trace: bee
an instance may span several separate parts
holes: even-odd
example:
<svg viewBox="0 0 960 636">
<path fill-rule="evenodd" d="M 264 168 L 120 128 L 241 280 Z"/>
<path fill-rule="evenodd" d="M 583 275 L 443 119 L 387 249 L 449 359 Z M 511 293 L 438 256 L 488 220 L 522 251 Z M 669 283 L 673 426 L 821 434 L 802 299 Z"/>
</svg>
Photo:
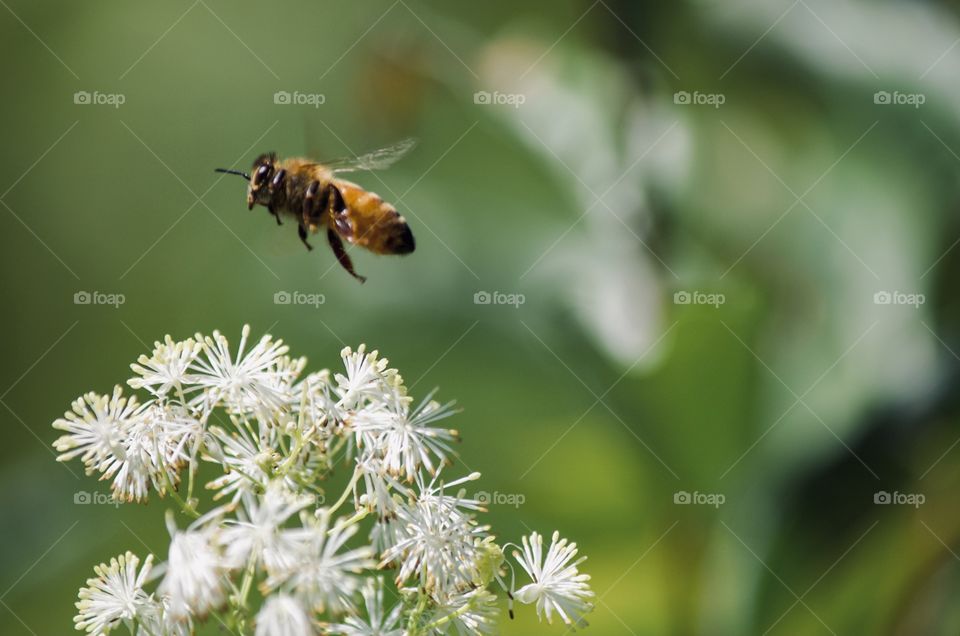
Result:
<svg viewBox="0 0 960 636">
<path fill-rule="evenodd" d="M 414 237 L 404 217 L 390 204 L 377 195 L 352 182 L 339 178 L 338 174 L 351 171 L 384 169 L 406 154 L 416 143 L 410 139 L 357 157 L 322 163 L 298 157 L 279 160 L 275 152 L 262 153 L 254 162 L 250 173 L 217 167 L 216 172 L 239 175 L 248 180 L 247 197 L 248 210 L 260 204 L 282 225 L 281 215 L 291 217 L 297 222 L 299 238 L 308 250 L 313 250 L 307 236 L 325 229 L 328 242 L 341 266 L 362 284 L 367 278 L 356 273 L 343 241 L 362 247 L 378 254 L 408 254 L 415 250 Z"/>
</svg>

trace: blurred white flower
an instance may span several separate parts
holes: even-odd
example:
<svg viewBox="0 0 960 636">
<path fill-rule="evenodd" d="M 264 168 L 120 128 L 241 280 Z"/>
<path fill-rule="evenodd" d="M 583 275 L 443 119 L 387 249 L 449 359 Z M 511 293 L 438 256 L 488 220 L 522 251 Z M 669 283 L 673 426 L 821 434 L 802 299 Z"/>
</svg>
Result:
<svg viewBox="0 0 960 636">
<path fill-rule="evenodd" d="M 293 565 L 284 561 L 291 548 L 285 544 L 285 537 L 280 528 L 292 516 L 312 503 L 311 497 L 298 496 L 291 492 L 279 480 L 270 483 L 262 496 L 247 495 L 243 499 L 243 504 L 237 514 L 238 519 L 225 521 L 225 526 L 217 538 L 223 547 L 226 561 L 232 568 L 242 568 L 250 561 L 256 564 L 261 564 L 269 571 L 277 571 Z"/>
<path fill-rule="evenodd" d="M 380 554 L 384 565 L 394 558 L 392 556 L 388 561 L 387 554 L 398 542 L 406 536 L 404 532 L 404 524 L 394 516 L 377 520 L 370 532 L 370 542 L 376 553 Z"/>
<path fill-rule="evenodd" d="M 523 553 L 514 551 L 513 556 L 532 579 L 531 583 L 522 587 L 514 593 L 514 598 L 525 604 L 535 603 L 538 617 L 546 616 L 548 622 L 552 622 L 553 611 L 559 614 L 564 623 L 571 625 L 584 622 L 581 615 L 590 611 L 593 605 L 587 600 L 595 596 L 587 584 L 589 575 L 579 573 L 577 566 L 587 558 L 582 557 L 571 563 L 577 554 L 576 544 L 559 538 L 559 532 L 554 532 L 545 560 L 543 556 L 543 540 L 540 534 L 533 532 L 529 538 L 523 537 Z"/>
<path fill-rule="evenodd" d="M 93 569 L 97 577 L 87 580 L 86 587 L 80 589 L 78 596 L 80 600 L 76 603 L 78 614 L 74 620 L 77 629 L 93 634 L 106 634 L 123 622 L 130 626 L 153 603 L 153 599 L 144 591 L 143 587 L 152 567 L 152 554 L 147 557 L 142 567 L 138 572 L 139 558 L 130 551 L 112 559 L 109 564 L 100 564 Z"/>
<path fill-rule="evenodd" d="M 372 547 L 367 546 L 341 551 L 346 543 L 357 531 L 357 525 L 344 526 L 336 525 L 330 528 L 328 515 L 322 514 L 319 521 L 313 521 L 303 527 L 284 531 L 283 539 L 290 552 L 281 559 L 288 566 L 270 575 L 266 582 L 266 588 L 288 590 L 303 601 L 310 609 L 319 612 L 329 611 L 337 614 L 353 607 L 351 598 L 359 588 L 360 580 L 357 574 L 374 566 Z"/>
<path fill-rule="evenodd" d="M 279 594 L 268 599 L 257 615 L 256 622 L 255 636 L 310 636 L 316 633 L 311 624 L 309 616 L 303 606 L 294 598 L 285 594 Z"/>
<path fill-rule="evenodd" d="M 159 593 L 169 600 L 169 614 L 176 620 L 183 620 L 191 616 L 204 617 L 209 611 L 217 609 L 225 603 L 225 577 L 227 569 L 217 533 L 217 527 L 212 525 L 204 528 L 180 531 L 172 528 L 172 536 L 167 563 L 166 573 L 158 589 Z"/>
<path fill-rule="evenodd" d="M 193 636 L 195 632 L 191 618 L 176 620 L 172 617 L 169 611 L 169 601 L 163 598 L 156 600 L 138 616 L 138 628 L 135 636 Z"/>
<path fill-rule="evenodd" d="M 401 624 L 401 616 L 404 605 L 398 601 L 388 613 L 384 601 L 384 582 L 383 577 L 372 577 L 367 579 L 361 591 L 366 611 L 366 617 L 352 616 L 346 617 L 343 623 L 327 626 L 327 633 L 345 636 L 403 636 L 405 632 Z"/>
</svg>

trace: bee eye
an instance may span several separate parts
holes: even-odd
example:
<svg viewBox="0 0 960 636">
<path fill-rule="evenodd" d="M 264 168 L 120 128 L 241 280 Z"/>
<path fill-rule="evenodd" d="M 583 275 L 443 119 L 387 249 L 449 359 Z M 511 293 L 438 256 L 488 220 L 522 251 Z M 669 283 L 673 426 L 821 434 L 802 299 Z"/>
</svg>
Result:
<svg viewBox="0 0 960 636">
<path fill-rule="evenodd" d="M 266 165 L 262 165 L 258 167 L 254 174 L 254 180 L 253 178 L 254 185 L 258 185 L 265 180 L 267 176 L 270 171 L 270 166 Z"/>
</svg>

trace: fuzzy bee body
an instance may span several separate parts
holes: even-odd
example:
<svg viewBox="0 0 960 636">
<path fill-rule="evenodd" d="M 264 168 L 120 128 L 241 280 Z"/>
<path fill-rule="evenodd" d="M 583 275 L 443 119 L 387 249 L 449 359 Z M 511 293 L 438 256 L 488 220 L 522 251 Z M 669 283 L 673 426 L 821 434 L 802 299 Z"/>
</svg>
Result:
<svg viewBox="0 0 960 636">
<path fill-rule="evenodd" d="M 390 204 L 377 195 L 352 182 L 336 177 L 337 172 L 361 169 L 375 169 L 385 167 L 407 152 L 413 145 L 412 140 L 334 165 L 323 164 L 304 158 L 278 159 L 276 153 L 266 153 L 257 158 L 250 174 L 224 169 L 217 170 L 248 177 L 247 203 L 249 209 L 262 204 L 282 225 L 281 214 L 297 221 L 299 238 L 309 250 L 313 248 L 307 240 L 309 234 L 325 230 L 327 239 L 341 266 L 361 282 L 366 280 L 354 271 L 351 260 L 344 247 L 343 240 L 378 254 L 407 254 L 415 250 L 415 241 L 404 217 Z"/>
</svg>

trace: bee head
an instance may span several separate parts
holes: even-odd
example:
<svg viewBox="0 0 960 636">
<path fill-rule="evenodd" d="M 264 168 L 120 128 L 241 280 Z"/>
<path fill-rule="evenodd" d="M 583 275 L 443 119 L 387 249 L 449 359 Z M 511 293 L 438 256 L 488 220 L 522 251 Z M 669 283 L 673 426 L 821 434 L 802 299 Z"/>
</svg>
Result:
<svg viewBox="0 0 960 636">
<path fill-rule="evenodd" d="M 247 201 L 249 210 L 257 203 L 261 202 L 259 194 L 265 191 L 263 187 L 272 177 L 276 169 L 277 157 L 275 152 L 261 154 L 254 162 L 251 170 Z"/>
</svg>

